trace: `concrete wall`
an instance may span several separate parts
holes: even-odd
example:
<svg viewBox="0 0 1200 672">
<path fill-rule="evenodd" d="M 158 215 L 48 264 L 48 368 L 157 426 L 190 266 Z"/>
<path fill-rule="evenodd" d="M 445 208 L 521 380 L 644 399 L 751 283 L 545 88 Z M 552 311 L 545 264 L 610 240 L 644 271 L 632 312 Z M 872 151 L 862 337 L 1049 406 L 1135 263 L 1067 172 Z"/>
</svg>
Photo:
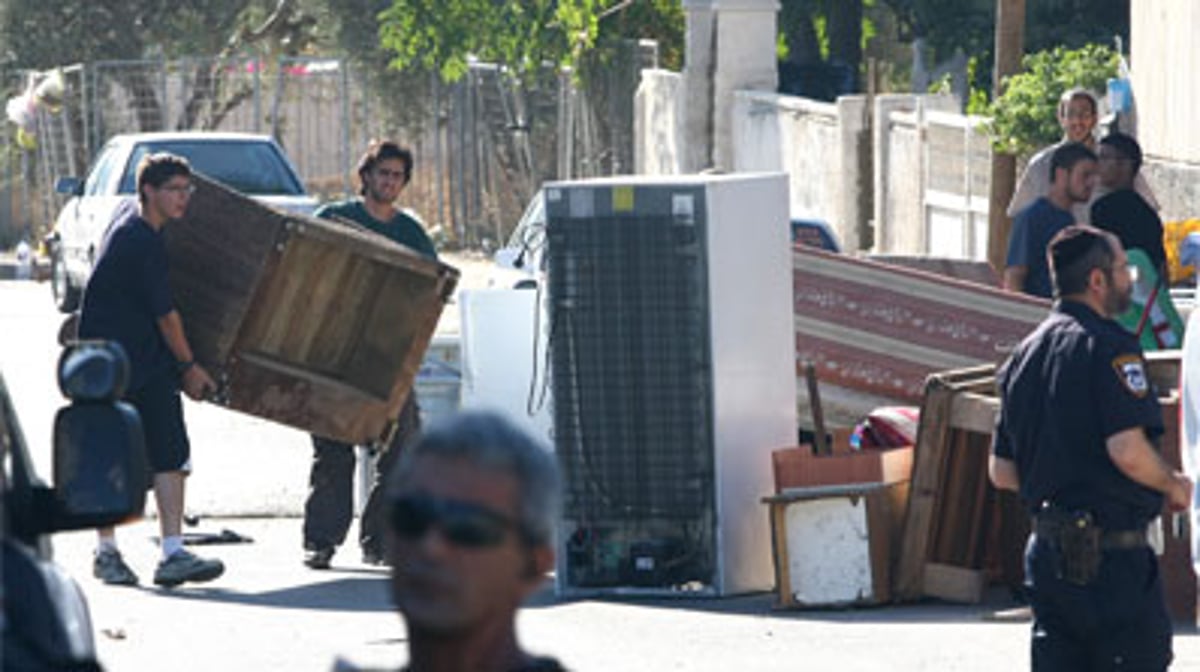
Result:
<svg viewBox="0 0 1200 672">
<path fill-rule="evenodd" d="M 1196 112 L 1200 107 L 1200 87 L 1196 86 L 1196 73 L 1200 71 L 1200 50 L 1195 48 L 1196 38 L 1200 33 L 1200 3 L 1195 0 L 1134 0 L 1131 4 L 1131 62 L 1133 86 L 1138 119 L 1137 134 L 1145 154 L 1150 157 L 1176 162 L 1200 163 L 1200 127 Z M 1156 191 L 1166 191 L 1156 186 Z"/>
<path fill-rule="evenodd" d="M 679 73 L 663 70 L 642 70 L 641 80 L 634 97 L 634 173 L 639 174 L 662 175 L 685 173 L 683 152 L 684 142 L 684 77 Z"/>
<path fill-rule="evenodd" d="M 790 207 L 792 216 L 823 219 L 833 226 L 844 248 L 850 250 L 864 249 L 873 244 L 869 224 L 872 181 L 869 165 L 863 158 L 869 147 L 865 97 L 847 96 L 832 104 L 770 93 L 740 91 L 735 94 L 733 117 L 734 171 L 786 171 L 790 177 Z"/>
<path fill-rule="evenodd" d="M 875 214 L 877 251 L 893 253 L 916 254 L 925 249 L 925 232 L 921 194 L 923 189 L 922 147 L 917 113 L 909 110 L 897 110 L 878 117 L 879 122 L 876 129 L 876 199 Z"/>
<path fill-rule="evenodd" d="M 733 95 L 733 171 L 783 171 L 789 175 L 789 203 L 791 216 L 822 219 L 832 224 L 845 250 L 897 254 L 924 254 L 947 246 L 929 238 L 926 176 L 929 171 L 928 127 L 927 112 L 943 119 L 958 106 L 952 96 L 883 95 L 875 98 L 872 123 L 864 96 L 847 96 L 832 104 L 797 97 L 751 91 L 738 91 Z M 692 101 L 685 99 L 686 77 L 662 70 L 646 70 L 636 96 L 636 172 L 643 174 L 678 174 L 688 172 L 688 154 L 694 144 L 687 137 L 684 120 Z M 942 202 L 940 223 L 945 226 L 947 210 Z M 964 214 L 964 227 L 970 226 L 970 217 Z"/>
<path fill-rule="evenodd" d="M 1196 218 L 1200 217 L 1200 163 L 1193 163 L 1155 158 L 1149 158 L 1141 170 L 1151 186 L 1160 205 L 1160 217 L 1164 222 Z"/>
</svg>

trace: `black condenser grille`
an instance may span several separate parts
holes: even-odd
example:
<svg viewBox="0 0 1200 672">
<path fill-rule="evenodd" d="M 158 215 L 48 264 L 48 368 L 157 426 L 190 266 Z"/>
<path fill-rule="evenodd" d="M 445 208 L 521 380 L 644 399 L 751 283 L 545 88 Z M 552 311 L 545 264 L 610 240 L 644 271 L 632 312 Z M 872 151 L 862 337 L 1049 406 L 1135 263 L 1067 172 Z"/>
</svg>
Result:
<svg viewBox="0 0 1200 672">
<path fill-rule="evenodd" d="M 548 228 L 549 285 L 555 440 L 566 483 L 565 513 L 568 518 L 596 523 L 623 521 L 697 523 L 702 530 L 713 511 L 712 390 L 703 223 L 668 216 L 603 216 L 551 219 Z"/>
</svg>

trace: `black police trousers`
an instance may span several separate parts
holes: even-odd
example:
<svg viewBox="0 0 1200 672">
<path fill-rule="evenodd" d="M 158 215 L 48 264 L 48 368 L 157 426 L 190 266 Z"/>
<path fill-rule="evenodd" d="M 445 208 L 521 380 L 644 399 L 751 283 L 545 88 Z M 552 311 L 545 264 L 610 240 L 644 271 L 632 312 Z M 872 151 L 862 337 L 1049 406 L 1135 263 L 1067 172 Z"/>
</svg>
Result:
<svg viewBox="0 0 1200 672">
<path fill-rule="evenodd" d="M 1172 659 L 1172 626 L 1165 602 L 1157 558 L 1149 547 L 1103 551 L 1098 578 L 1084 587 L 1060 579 L 1058 549 L 1054 544 L 1033 534 L 1027 544 L 1025 559 L 1026 581 L 1034 617 L 1031 652 L 1033 672 L 1068 671 L 1104 671 L 1159 672 L 1167 669 Z"/>
<path fill-rule="evenodd" d="M 304 508 L 303 538 L 305 549 L 334 548 L 344 542 L 353 517 L 353 485 L 356 457 L 353 445 L 313 435 L 313 460 L 310 473 L 310 485 Z M 377 460 L 367 501 L 362 513 L 359 528 L 359 544 L 364 554 L 382 557 L 384 537 L 387 523 L 382 489 L 387 475 L 401 453 L 403 446 L 417 434 L 420 428 L 419 409 L 412 392 L 400 413 L 398 428 L 389 449 L 383 452 Z"/>
</svg>

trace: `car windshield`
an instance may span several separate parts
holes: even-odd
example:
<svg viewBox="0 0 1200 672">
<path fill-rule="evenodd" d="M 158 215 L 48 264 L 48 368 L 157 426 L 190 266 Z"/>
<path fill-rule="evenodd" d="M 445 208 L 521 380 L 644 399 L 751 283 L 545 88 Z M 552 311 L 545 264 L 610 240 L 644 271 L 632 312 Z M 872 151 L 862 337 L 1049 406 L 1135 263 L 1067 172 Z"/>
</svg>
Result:
<svg viewBox="0 0 1200 672">
<path fill-rule="evenodd" d="M 304 189 L 273 144 L 263 141 L 227 140 L 213 141 L 165 140 L 139 143 L 134 149 L 125 168 L 119 187 L 119 194 L 133 194 L 135 190 L 136 168 L 144 154 L 167 151 L 187 158 L 194 170 L 246 195 L 304 195 Z"/>
<path fill-rule="evenodd" d="M 530 202 L 518 223 L 511 234 L 506 247 L 515 248 L 533 249 L 541 245 L 545 234 L 545 226 L 544 201 L 542 191 L 539 190 Z"/>
</svg>

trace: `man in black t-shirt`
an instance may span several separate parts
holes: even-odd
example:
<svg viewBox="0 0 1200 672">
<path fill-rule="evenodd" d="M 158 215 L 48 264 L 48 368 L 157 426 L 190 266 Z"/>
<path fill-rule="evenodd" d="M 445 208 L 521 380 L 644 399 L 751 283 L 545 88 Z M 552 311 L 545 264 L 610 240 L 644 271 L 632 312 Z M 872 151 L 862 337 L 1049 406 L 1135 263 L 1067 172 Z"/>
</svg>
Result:
<svg viewBox="0 0 1200 672">
<path fill-rule="evenodd" d="M 154 575 L 154 583 L 168 588 L 187 581 L 207 581 L 219 577 L 225 569 L 219 560 L 201 559 L 183 548 L 181 527 L 184 509 L 185 480 L 190 470 L 190 445 L 183 417 L 180 390 L 197 401 L 217 387 L 207 372 L 195 361 L 179 314 L 175 309 L 168 279 L 168 260 L 162 229 L 170 221 L 184 216 L 192 191 L 190 166 L 184 158 L 165 153 L 145 155 L 137 167 L 138 202 L 121 205 L 104 236 L 94 268 L 84 291 L 78 336 L 85 339 L 104 339 L 119 342 L 130 359 L 130 379 L 123 398 L 135 407 L 141 419 L 147 461 L 151 470 L 161 535 L 161 558 Z M 100 529 L 93 574 L 108 585 L 135 585 L 139 581 L 118 550 L 113 528 Z"/>
<path fill-rule="evenodd" d="M 1091 223 L 1097 227 L 1114 233 L 1126 249 L 1140 249 L 1148 255 L 1163 282 L 1167 282 L 1165 252 L 1163 242 L 1163 227 L 1158 215 L 1133 187 L 1142 163 L 1142 152 L 1136 140 L 1122 133 L 1113 133 L 1101 139 L 1098 152 L 1100 185 L 1109 192 L 1091 205 Z"/>
</svg>

